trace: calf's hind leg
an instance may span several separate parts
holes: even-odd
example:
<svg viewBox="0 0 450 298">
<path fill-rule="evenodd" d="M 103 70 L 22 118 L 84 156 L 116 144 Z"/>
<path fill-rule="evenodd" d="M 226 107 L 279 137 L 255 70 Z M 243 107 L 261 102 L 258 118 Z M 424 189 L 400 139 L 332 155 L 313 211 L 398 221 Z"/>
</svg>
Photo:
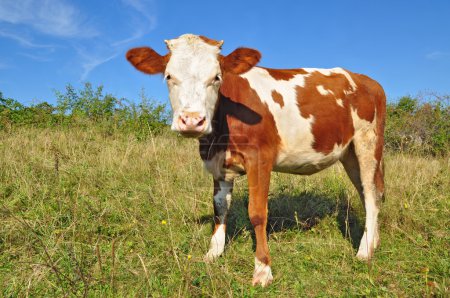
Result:
<svg viewBox="0 0 450 298">
<path fill-rule="evenodd" d="M 366 211 L 365 230 L 357 254 L 357 258 L 364 260 L 369 260 L 373 255 L 374 250 L 379 244 L 378 213 L 379 215 L 379 202 L 383 193 L 383 179 L 381 155 L 377 161 L 376 151 L 378 139 L 376 133 L 372 128 L 367 130 L 356 132 L 353 142 L 354 150 L 352 153 L 352 147 L 350 147 L 346 157 L 343 158 L 343 163 L 346 170 L 361 196 Z M 359 178 L 355 169 L 357 164 L 359 167 Z"/>
</svg>

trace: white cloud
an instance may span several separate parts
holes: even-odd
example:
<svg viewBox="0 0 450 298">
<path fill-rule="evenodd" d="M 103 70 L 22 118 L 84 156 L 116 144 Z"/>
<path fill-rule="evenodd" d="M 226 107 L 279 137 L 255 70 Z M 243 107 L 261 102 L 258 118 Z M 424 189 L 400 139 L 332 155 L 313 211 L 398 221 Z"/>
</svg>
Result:
<svg viewBox="0 0 450 298">
<path fill-rule="evenodd" d="M 429 53 L 424 57 L 429 60 L 438 60 L 443 59 L 450 58 L 450 52 L 435 51 L 430 53 Z"/>
<path fill-rule="evenodd" d="M 0 3 L 0 22 L 4 22 L 16 25 L 25 25 L 30 26 L 42 33 L 54 36 L 65 37 L 92 37 L 98 34 L 95 30 L 87 25 L 84 16 L 72 5 L 63 0 L 2 0 Z"/>
<path fill-rule="evenodd" d="M 80 82 L 86 80 L 88 76 L 94 69 L 103 64 L 117 57 L 121 53 L 118 51 L 108 51 L 102 48 L 98 49 L 87 49 L 79 47 L 76 47 L 76 51 L 78 55 L 81 59 L 82 73 L 80 78 Z"/>
<path fill-rule="evenodd" d="M 23 53 L 19 53 L 19 55 L 26 57 L 35 61 L 42 62 L 48 62 L 54 60 L 52 59 L 44 56 L 34 55 L 36 54 Z"/>
<path fill-rule="evenodd" d="M 126 6 L 131 7 L 138 15 L 132 14 L 134 32 L 127 38 L 112 43 L 112 46 L 119 46 L 128 44 L 134 41 L 139 39 L 152 30 L 156 27 L 157 23 L 157 18 L 155 13 L 156 9 L 155 0 L 122 0 L 122 3 Z"/>
<path fill-rule="evenodd" d="M 125 47 L 132 42 L 141 38 L 156 27 L 157 20 L 155 12 L 155 1 L 151 0 L 122 0 L 122 3 L 126 6 L 131 8 L 131 16 L 133 20 L 131 23 L 133 23 L 132 27 L 134 31 L 126 38 L 112 42 L 105 47 L 105 45 L 97 45 L 97 49 L 88 51 L 84 49 L 77 48 L 78 53 L 82 58 L 83 62 L 82 63 L 83 71 L 80 81 L 86 80 L 90 73 L 99 66 L 112 60 L 122 53 Z"/>
<path fill-rule="evenodd" d="M 131 42 L 140 38 L 144 35 L 145 35 L 146 31 L 142 30 L 143 29 L 138 28 L 130 37 L 111 43 L 111 46 L 115 47 L 119 47 L 131 43 Z"/>
<path fill-rule="evenodd" d="M 83 68 L 83 72 L 81 76 L 80 80 L 83 81 L 86 79 L 90 72 L 94 70 L 97 67 L 113 59 L 118 56 L 119 53 L 116 53 L 106 58 L 90 57 L 88 61 L 83 62 L 82 66 Z"/>
<path fill-rule="evenodd" d="M 0 31 L 0 37 L 8 38 L 14 40 L 24 47 L 35 48 L 52 48 L 56 47 L 54 45 L 40 44 L 34 42 L 29 39 L 19 35 L 15 33 L 8 32 L 1 30 Z"/>
<path fill-rule="evenodd" d="M 69 63 L 75 62 L 77 66 L 81 68 L 80 80 L 86 80 L 92 71 L 101 65 L 107 63 L 122 53 L 130 43 L 143 37 L 156 27 L 157 20 L 156 15 L 156 0 L 121 0 L 120 12 L 126 22 L 122 25 L 126 33 L 121 37 L 110 38 L 111 34 L 99 30 L 102 24 L 98 23 L 102 20 L 95 11 L 82 11 L 77 1 L 63 0 L 0 0 L 0 38 L 7 38 L 15 41 L 24 48 L 40 48 L 45 51 L 39 53 L 22 51 L 19 55 L 38 61 L 43 62 L 52 60 L 51 54 L 58 48 L 62 47 L 75 52 Z M 53 38 L 51 45 L 38 42 L 40 35 L 46 35 Z M 89 20 L 95 20 L 98 26 L 94 28 Z M 0 68 L 8 67 L 1 64 Z"/>
<path fill-rule="evenodd" d="M 149 28 L 146 30 L 151 30 L 155 28 L 156 24 L 156 17 L 154 13 L 155 7 L 155 2 L 152 0 L 122 0 L 122 2 L 126 5 L 131 7 L 137 11 L 143 16 L 147 19 Z"/>
</svg>

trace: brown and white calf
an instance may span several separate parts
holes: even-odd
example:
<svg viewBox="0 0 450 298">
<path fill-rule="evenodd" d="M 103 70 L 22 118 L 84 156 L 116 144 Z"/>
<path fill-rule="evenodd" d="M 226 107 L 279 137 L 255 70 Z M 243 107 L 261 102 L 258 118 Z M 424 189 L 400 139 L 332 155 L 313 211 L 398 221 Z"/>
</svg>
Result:
<svg viewBox="0 0 450 298">
<path fill-rule="evenodd" d="M 260 59 L 260 53 L 254 49 L 238 48 L 226 57 L 220 54 L 222 43 L 202 36 L 187 34 L 166 42 L 169 53 L 163 56 L 146 47 L 130 49 L 126 58 L 139 70 L 148 74 L 163 73 L 167 82 L 173 113 L 172 129 L 185 136 L 198 138 L 200 143 L 200 154 L 208 171 L 212 174 L 214 182 L 214 200 L 215 228 L 205 260 L 213 260 L 224 253 L 226 218 L 230 204 L 234 178 L 247 173 L 249 192 L 248 215 L 255 231 L 256 241 L 255 267 L 252 284 L 268 285 L 272 280 L 271 265 L 266 233 L 269 186 L 271 171 L 308 175 L 325 169 L 339 160 L 358 191 L 365 206 L 366 214 L 365 230 L 357 255 L 358 259 L 369 260 L 379 243 L 378 218 L 379 209 L 378 202 L 384 191 L 382 156 L 383 152 L 385 113 L 385 93 L 378 83 L 364 75 L 356 74 L 341 68 L 325 69 L 302 68 L 284 70 L 264 68 L 255 66 Z"/>
</svg>

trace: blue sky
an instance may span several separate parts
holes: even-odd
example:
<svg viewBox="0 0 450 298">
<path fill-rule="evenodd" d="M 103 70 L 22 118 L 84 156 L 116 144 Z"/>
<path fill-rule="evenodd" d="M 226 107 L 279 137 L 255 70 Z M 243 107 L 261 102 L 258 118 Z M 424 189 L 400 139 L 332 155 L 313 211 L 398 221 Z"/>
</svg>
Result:
<svg viewBox="0 0 450 298">
<path fill-rule="evenodd" d="M 167 102 L 167 91 L 161 76 L 148 76 L 134 70 L 123 57 L 130 47 L 149 45 L 162 54 L 167 52 L 163 40 L 173 38 L 185 33 L 194 33 L 225 41 L 223 53 L 228 53 L 238 46 L 245 46 L 259 49 L 263 56 L 260 65 L 276 68 L 313 67 L 329 68 L 338 66 L 371 76 L 382 84 L 390 100 L 394 100 L 403 95 L 431 91 L 446 94 L 450 94 L 450 1 L 445 0 L 373 1 L 348 0 L 334 1 L 281 1 L 176 1 L 148 0 L 75 1 L 63 0 L 0 0 L 0 90 L 5 97 L 10 97 L 27 104 L 45 101 L 55 103 L 54 90 L 63 90 L 68 82 L 79 88 L 86 80 L 96 85 L 103 84 L 106 91 L 116 96 L 136 100 L 143 86 L 148 96 L 162 102 Z"/>
</svg>

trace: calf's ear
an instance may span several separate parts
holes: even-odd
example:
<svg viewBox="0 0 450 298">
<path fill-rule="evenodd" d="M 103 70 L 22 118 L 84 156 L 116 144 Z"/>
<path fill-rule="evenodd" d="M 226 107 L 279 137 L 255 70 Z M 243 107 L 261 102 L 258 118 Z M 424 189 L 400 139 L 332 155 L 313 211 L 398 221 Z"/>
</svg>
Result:
<svg viewBox="0 0 450 298">
<path fill-rule="evenodd" d="M 129 62 L 138 70 L 148 74 L 155 74 L 164 72 L 169 59 L 170 54 L 162 56 L 152 49 L 148 47 L 140 47 L 131 49 L 126 53 L 126 57 Z"/>
<path fill-rule="evenodd" d="M 243 74 L 249 70 L 259 62 L 261 55 L 259 51 L 253 49 L 247 48 L 238 48 L 226 56 L 220 56 L 220 64 L 223 72 L 230 72 L 236 74 Z"/>
</svg>

